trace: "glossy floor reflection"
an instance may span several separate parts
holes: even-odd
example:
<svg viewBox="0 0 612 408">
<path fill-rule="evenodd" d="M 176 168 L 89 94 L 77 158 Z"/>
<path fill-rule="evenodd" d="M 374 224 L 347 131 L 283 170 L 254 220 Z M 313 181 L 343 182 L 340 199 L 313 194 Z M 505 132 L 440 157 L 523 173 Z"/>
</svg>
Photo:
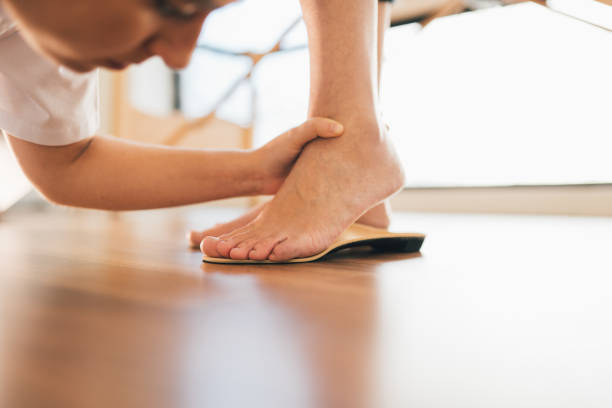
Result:
<svg viewBox="0 0 612 408">
<path fill-rule="evenodd" d="M 394 228 L 429 233 L 421 255 L 379 254 L 366 249 L 341 253 L 326 262 L 300 265 L 202 265 L 200 253 L 187 250 L 183 235 L 189 227 L 202 227 L 235 214 L 232 210 L 201 209 L 119 215 L 65 211 L 34 215 L 8 215 L 0 221 L 0 369 L 3 407 L 335 407 L 546 407 L 573 406 L 607 407 L 612 404 L 611 299 L 612 261 L 608 255 L 612 237 L 612 219 L 598 218 L 420 215 L 398 215 Z"/>
</svg>

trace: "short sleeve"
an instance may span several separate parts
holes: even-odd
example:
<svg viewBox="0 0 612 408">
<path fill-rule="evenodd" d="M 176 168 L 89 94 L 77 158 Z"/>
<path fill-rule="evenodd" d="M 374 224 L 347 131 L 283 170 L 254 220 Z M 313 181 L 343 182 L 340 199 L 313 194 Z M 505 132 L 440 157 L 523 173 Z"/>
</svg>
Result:
<svg viewBox="0 0 612 408">
<path fill-rule="evenodd" d="M 98 97 L 98 73 L 78 74 L 54 63 L 39 55 L 28 46 L 18 32 L 0 38 L 0 128 L 15 137 L 41 145 L 56 146 L 71 144 L 94 135 L 99 126 Z"/>
</svg>

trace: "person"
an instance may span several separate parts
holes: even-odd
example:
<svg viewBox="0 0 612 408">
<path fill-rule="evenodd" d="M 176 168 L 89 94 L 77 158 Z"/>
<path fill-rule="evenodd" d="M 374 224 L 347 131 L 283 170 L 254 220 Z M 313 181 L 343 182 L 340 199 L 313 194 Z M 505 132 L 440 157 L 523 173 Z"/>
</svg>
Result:
<svg viewBox="0 0 612 408">
<path fill-rule="evenodd" d="M 76 43 L 63 41 L 62 36 L 80 31 L 60 19 L 67 14 L 57 4 L 53 10 L 44 8 L 53 2 L 19 2 L 0 2 L 0 25 L 0 127 L 9 134 L 8 141 L 21 167 L 32 182 L 49 200 L 60 204 L 97 209 L 124 210 L 157 208 L 194 203 L 241 195 L 270 194 L 276 192 L 305 144 L 318 136 L 329 137 L 341 135 L 342 127 L 336 122 L 321 118 L 313 118 L 257 150 L 247 151 L 216 151 L 170 148 L 133 143 L 112 137 L 94 136 L 98 123 L 96 74 L 77 74 L 68 70 L 65 66 L 77 71 L 87 71 L 106 62 L 91 55 L 110 53 L 111 42 L 90 41 L 86 53 Z M 136 50 L 139 54 L 105 66 L 119 66 L 142 59 L 155 51 Z M 179 61 L 168 55 L 168 62 L 176 66 L 186 63 L 187 57 Z M 190 30 L 195 37 L 203 18 L 198 16 L 198 20 Z M 111 22 L 94 19 L 86 24 L 89 28 L 96 22 L 102 24 L 98 29 Z M 120 33 L 117 39 L 129 40 L 134 32 Z M 51 62 L 38 55 L 37 51 L 51 57 Z M 7 10 L 15 17 L 15 23 L 8 19 Z M 63 28 L 58 37 L 53 34 L 57 27 Z M 39 10 L 32 15 L 22 14 L 35 9 Z M 71 15 L 72 21 L 78 21 L 81 16 Z M 137 23 L 127 30 L 137 30 Z M 103 14 L 104 6 L 95 15 Z M 122 47 L 123 40 L 116 45 Z"/>
<path fill-rule="evenodd" d="M 202 240 L 203 251 L 212 256 L 280 260 L 315 254 L 328 247 L 353 221 L 378 211 L 381 219 L 388 216 L 383 201 L 403 186 L 403 173 L 378 114 L 377 15 L 376 1 L 302 0 L 302 8 L 308 31 L 311 62 L 311 92 L 309 122 L 253 152 L 218 152 L 171 149 L 138 144 L 92 135 L 96 127 L 96 93 L 92 70 L 99 66 L 117 70 L 159 54 L 170 68 L 182 68 L 188 64 L 206 15 L 215 8 L 228 4 L 230 0 L 110 0 L 103 2 L 92 0 L 0 0 L 0 4 L 20 31 L 15 34 L 5 18 L 2 23 L 6 32 L 0 43 L 0 127 L 9 132 L 8 141 L 26 175 L 50 200 L 67 205 L 118 210 L 166 207 L 240 195 L 277 193 L 252 221 L 220 238 L 208 237 Z M 343 124 L 344 136 L 330 140 L 315 139 L 299 150 L 316 135 L 331 136 L 339 134 L 330 127 L 338 125 L 321 118 L 331 118 Z M 37 53 L 50 59 L 50 63 L 36 57 Z"/>
</svg>

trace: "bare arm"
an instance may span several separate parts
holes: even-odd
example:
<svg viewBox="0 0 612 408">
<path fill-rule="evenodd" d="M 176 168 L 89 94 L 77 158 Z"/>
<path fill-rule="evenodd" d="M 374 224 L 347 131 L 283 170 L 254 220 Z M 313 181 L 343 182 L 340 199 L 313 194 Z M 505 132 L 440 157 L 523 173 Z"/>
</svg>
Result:
<svg viewBox="0 0 612 408">
<path fill-rule="evenodd" d="M 319 135 L 325 137 L 338 136 L 342 130 L 334 128 L 335 122 L 317 118 L 289 131 L 262 148 L 251 151 L 220 151 L 174 148 L 135 143 L 110 137 L 97 136 L 68 146 L 56 147 L 41 146 L 9 136 L 9 142 L 24 172 L 37 188 L 50 200 L 59 204 L 90 208 L 114 210 L 130 210 L 158 208 L 190 204 L 231 197 L 273 193 L 278 188 L 305 144 Z"/>
</svg>

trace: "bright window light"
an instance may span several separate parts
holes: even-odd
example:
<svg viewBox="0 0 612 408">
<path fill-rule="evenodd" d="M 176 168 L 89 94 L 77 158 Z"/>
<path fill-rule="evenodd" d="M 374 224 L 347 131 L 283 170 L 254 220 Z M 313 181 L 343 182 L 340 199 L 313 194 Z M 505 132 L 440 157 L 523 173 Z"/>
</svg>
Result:
<svg viewBox="0 0 612 408">
<path fill-rule="evenodd" d="M 450 186 L 561 185 L 567 184 L 612 183 L 612 126 L 610 102 L 612 98 L 612 32 L 532 3 L 512 6 L 495 8 L 438 19 L 424 29 L 417 24 L 400 26 L 389 30 L 382 86 L 384 117 L 391 125 L 392 135 L 407 170 L 409 187 Z M 266 57 L 253 75 L 256 100 L 255 140 L 259 145 L 305 119 L 308 100 L 308 52 L 304 49 Z M 210 17 L 202 37 L 203 42 L 235 50 L 265 50 L 300 12 L 298 0 L 283 2 L 282 18 L 272 18 L 268 7 L 249 7 L 260 0 L 245 0 Z M 212 100 L 205 95 L 220 95 L 246 68 L 240 57 L 231 62 L 224 56 L 200 54 L 183 75 L 183 106 L 190 115 L 205 113 Z M 243 124 L 249 118 L 250 92 L 239 92 L 220 113 L 223 118 Z M 306 43 L 306 34 L 302 24 L 291 37 L 292 43 Z"/>
<path fill-rule="evenodd" d="M 612 183 L 612 128 L 611 111 L 612 33 L 531 3 L 462 14 L 437 20 L 418 34 L 406 27 L 395 29 L 390 36 L 384 84 L 384 110 L 393 128 L 396 142 L 406 166 L 410 186 L 516 185 Z"/>
<path fill-rule="evenodd" d="M 551 8 L 572 17 L 591 23 L 607 29 L 612 30 L 612 7 L 596 0 L 548 0 L 547 5 Z M 610 0 L 606 0 L 611 4 Z"/>
</svg>

